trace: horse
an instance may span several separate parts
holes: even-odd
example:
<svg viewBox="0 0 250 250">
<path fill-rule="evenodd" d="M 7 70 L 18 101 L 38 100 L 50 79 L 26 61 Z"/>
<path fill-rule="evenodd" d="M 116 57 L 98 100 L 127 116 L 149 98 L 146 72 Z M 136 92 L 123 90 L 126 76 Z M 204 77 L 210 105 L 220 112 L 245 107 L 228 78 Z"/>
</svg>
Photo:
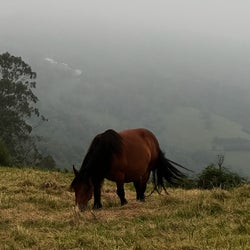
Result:
<svg viewBox="0 0 250 250">
<path fill-rule="evenodd" d="M 159 143 L 154 134 L 149 130 L 141 128 L 125 130 L 119 132 L 109 129 L 102 133 L 95 136 L 90 145 L 79 171 L 73 165 L 73 169 L 75 176 L 70 186 L 75 193 L 75 203 L 81 211 L 85 210 L 89 201 L 94 193 L 94 202 L 93 209 L 98 209 L 102 207 L 101 198 L 101 188 L 105 178 L 116 183 L 117 194 L 120 199 L 121 205 L 125 205 L 127 201 L 125 197 L 124 183 L 133 182 L 136 192 L 136 199 L 140 201 L 144 201 L 146 188 L 151 172 L 154 185 L 154 190 L 158 190 L 158 188 L 162 188 L 166 191 L 164 181 L 173 184 L 182 179 L 185 175 L 173 165 L 187 169 L 179 164 L 166 158 L 163 152 L 160 148 Z"/>
</svg>

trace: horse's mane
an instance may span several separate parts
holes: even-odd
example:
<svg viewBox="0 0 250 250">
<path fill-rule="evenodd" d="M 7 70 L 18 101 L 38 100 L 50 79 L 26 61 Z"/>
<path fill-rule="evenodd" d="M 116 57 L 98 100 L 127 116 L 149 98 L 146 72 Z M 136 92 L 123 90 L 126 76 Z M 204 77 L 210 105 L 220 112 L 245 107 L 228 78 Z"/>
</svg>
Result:
<svg viewBox="0 0 250 250">
<path fill-rule="evenodd" d="M 86 155 L 84 159 L 78 174 L 71 184 L 71 187 L 74 187 L 77 182 L 90 178 L 92 181 L 96 181 L 100 182 L 104 180 L 105 175 L 108 171 L 112 160 L 113 155 L 120 155 L 122 148 L 122 138 L 118 133 L 111 129 L 109 129 L 103 133 L 99 134 L 95 137 L 91 143 Z"/>
</svg>

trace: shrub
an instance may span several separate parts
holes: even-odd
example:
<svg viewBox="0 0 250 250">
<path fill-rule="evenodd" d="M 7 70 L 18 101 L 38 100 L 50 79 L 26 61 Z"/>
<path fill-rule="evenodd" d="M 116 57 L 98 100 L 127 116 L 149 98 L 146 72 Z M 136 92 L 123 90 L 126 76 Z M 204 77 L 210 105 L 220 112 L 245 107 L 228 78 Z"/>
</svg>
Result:
<svg viewBox="0 0 250 250">
<path fill-rule="evenodd" d="M 11 159 L 10 154 L 4 142 L 0 139 L 0 166 L 9 166 L 10 164 Z"/>
<path fill-rule="evenodd" d="M 55 169 L 56 165 L 56 163 L 52 156 L 51 155 L 47 155 L 49 156 L 43 157 L 43 158 L 38 165 L 39 168 L 48 169 Z"/>
<path fill-rule="evenodd" d="M 238 185 L 246 183 L 246 179 L 242 177 L 237 174 L 230 171 L 227 168 L 223 167 L 219 168 L 214 165 L 210 165 L 204 169 L 198 177 L 197 181 L 197 185 L 199 188 L 206 189 L 211 189 L 215 187 L 219 187 L 225 189 L 227 189 L 238 186 Z"/>
</svg>

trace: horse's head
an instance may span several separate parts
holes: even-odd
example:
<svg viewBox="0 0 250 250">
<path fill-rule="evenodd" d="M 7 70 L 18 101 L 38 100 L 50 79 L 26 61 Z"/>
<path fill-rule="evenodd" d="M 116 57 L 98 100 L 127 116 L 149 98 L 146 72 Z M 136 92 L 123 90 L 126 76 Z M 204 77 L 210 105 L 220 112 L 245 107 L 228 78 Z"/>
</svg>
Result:
<svg viewBox="0 0 250 250">
<path fill-rule="evenodd" d="M 91 180 L 88 178 L 83 178 L 83 180 L 73 165 L 74 174 L 75 172 L 75 177 L 72 182 L 71 184 L 71 188 L 74 190 L 75 194 L 75 203 L 79 208 L 82 211 L 86 209 L 88 202 L 92 197 L 93 191 L 93 186 Z"/>
</svg>

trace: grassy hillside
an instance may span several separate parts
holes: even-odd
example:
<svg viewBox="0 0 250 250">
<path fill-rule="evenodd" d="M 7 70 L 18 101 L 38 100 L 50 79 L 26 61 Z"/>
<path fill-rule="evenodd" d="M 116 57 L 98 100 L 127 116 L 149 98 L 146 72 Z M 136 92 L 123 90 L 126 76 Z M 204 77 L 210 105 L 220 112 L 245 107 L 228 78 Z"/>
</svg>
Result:
<svg viewBox="0 0 250 250">
<path fill-rule="evenodd" d="M 115 191 L 115 187 L 112 183 L 106 182 L 102 193 L 104 209 L 97 211 L 88 210 L 83 213 L 74 208 L 74 194 L 70 192 L 68 188 L 73 176 L 72 174 L 36 170 L 32 169 L 21 169 L 0 167 L 0 249 L 181 249 L 185 250 L 198 249 L 250 249 L 250 184 L 228 191 L 217 189 L 209 191 L 194 190 L 168 189 L 169 195 L 162 195 L 154 194 L 146 199 L 146 203 L 139 203 L 134 200 L 135 195 L 130 184 L 126 186 L 126 194 L 129 202 L 126 206 L 120 207 Z"/>
</svg>

